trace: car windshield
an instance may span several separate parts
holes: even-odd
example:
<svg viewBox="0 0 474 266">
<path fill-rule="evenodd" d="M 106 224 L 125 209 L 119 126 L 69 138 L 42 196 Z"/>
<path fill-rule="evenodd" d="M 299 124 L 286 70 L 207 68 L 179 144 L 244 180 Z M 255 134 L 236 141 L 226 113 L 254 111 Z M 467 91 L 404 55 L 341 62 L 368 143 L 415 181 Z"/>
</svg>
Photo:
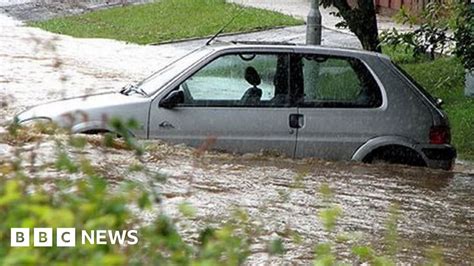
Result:
<svg viewBox="0 0 474 266">
<path fill-rule="evenodd" d="M 165 85 L 172 79 L 179 74 L 183 72 L 204 57 L 211 53 L 211 50 L 207 49 L 200 49 L 190 53 L 182 57 L 170 64 L 154 73 L 150 76 L 136 85 L 148 95 L 152 95 L 154 94 Z"/>
</svg>

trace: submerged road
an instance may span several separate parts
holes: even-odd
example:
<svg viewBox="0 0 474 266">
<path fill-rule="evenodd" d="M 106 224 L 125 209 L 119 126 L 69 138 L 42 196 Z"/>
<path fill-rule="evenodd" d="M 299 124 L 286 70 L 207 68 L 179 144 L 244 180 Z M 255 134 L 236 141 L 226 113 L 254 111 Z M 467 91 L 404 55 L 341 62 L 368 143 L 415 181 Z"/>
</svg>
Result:
<svg viewBox="0 0 474 266">
<path fill-rule="evenodd" d="M 359 241 L 372 244 L 378 249 L 383 249 L 383 239 L 389 208 L 394 204 L 398 206 L 399 262 L 421 263 L 426 251 L 439 246 L 447 263 L 458 265 L 473 264 L 474 228 L 474 173 L 469 165 L 457 165 L 454 173 L 406 167 L 372 166 L 357 164 L 261 157 L 257 155 L 235 156 L 224 154 L 211 155 L 197 161 L 189 149 L 162 145 L 156 151 L 147 153 L 144 158 L 150 168 L 162 171 L 169 177 L 164 184 L 152 184 L 164 194 L 163 210 L 173 217 L 179 217 L 177 206 L 184 201 L 190 202 L 197 210 L 197 220 L 187 220 L 181 217 L 180 230 L 191 240 L 207 221 L 217 224 L 229 218 L 232 210 L 236 208 L 245 210 L 263 234 L 252 247 L 251 263 L 309 263 L 313 257 L 314 244 L 336 238 L 336 234 L 329 234 L 324 231 L 317 215 L 323 206 L 319 189 L 325 183 L 334 191 L 333 203 L 342 207 L 343 215 L 335 228 L 338 233 L 345 232 L 358 237 Z M 116 90 L 127 83 L 139 80 L 168 63 L 174 58 L 204 44 L 203 40 L 156 46 L 141 46 L 112 40 L 94 39 L 80 39 L 53 34 L 37 29 L 23 26 L 21 22 L 0 13 L 0 121 L 10 119 L 15 113 L 35 104 L 72 95 Z M 274 40 L 300 42 L 304 41 L 304 27 L 293 27 L 265 32 L 227 37 L 222 39 Z M 132 155 L 125 151 L 118 151 L 104 159 L 101 153 L 91 148 L 89 154 L 100 165 L 116 175 L 124 175 Z M 266 241 L 275 236 L 283 237 L 288 252 L 282 257 L 268 257 L 264 253 Z M 324 44 L 346 44 L 351 47 L 358 43 L 353 36 L 332 31 L 324 31 Z M 48 142 L 38 148 L 38 157 L 47 161 L 54 150 Z M 353 243 L 337 243 L 336 248 L 343 258 L 352 258 L 347 253 Z M 301 236 L 302 243 L 295 244 L 287 233 L 289 228 Z M 145 214 L 150 220 L 157 215 L 155 211 Z M 8 156 L 8 152 L 0 152 L 0 160 Z M 139 176 L 130 175 L 126 178 L 140 180 Z M 10 148 L 2 144 L 0 149 L 6 150 Z"/>
</svg>

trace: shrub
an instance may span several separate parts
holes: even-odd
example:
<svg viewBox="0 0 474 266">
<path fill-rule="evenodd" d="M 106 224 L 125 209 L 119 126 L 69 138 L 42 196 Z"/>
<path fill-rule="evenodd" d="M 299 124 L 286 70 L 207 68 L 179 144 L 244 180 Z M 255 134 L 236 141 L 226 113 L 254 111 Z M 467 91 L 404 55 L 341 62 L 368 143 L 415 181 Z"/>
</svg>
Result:
<svg viewBox="0 0 474 266">
<path fill-rule="evenodd" d="M 406 47 L 412 50 L 415 57 L 423 55 L 429 55 L 430 59 L 434 61 L 436 53 L 443 54 L 454 39 L 448 31 L 456 27 L 457 22 L 455 18 L 459 17 L 462 6 L 454 1 L 441 2 L 432 2 L 428 3 L 423 11 L 418 15 L 410 14 L 406 7 L 402 7 L 396 17 L 397 22 L 408 25 L 415 30 L 404 32 L 398 31 L 394 28 L 390 30 L 386 30 L 380 34 L 381 45 L 398 46 Z"/>
<path fill-rule="evenodd" d="M 464 7 L 458 18 L 457 27 L 455 31 L 455 35 L 456 45 L 455 52 L 457 56 L 461 58 L 463 63 L 466 70 L 474 71 L 474 11 L 468 7 Z"/>
</svg>

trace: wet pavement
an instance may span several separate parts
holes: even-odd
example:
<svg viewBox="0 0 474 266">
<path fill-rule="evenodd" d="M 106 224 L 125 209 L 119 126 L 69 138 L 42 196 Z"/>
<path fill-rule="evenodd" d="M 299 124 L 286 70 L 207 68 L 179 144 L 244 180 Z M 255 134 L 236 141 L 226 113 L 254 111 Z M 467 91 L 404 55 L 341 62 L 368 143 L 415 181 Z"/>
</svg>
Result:
<svg viewBox="0 0 474 266">
<path fill-rule="evenodd" d="M 241 5 L 265 9 L 276 11 L 306 20 L 311 4 L 311 0 L 228 0 L 229 2 L 233 2 Z M 331 14 L 333 13 L 337 13 L 337 9 L 334 7 L 326 7 L 320 6 L 320 11 L 322 18 L 322 24 L 323 28 L 353 35 L 353 34 L 349 29 L 337 27 L 337 24 L 341 22 L 341 19 Z M 377 22 L 379 31 L 395 28 L 399 31 L 405 31 L 410 29 L 409 26 L 397 24 L 392 18 L 378 14 L 377 17 Z"/>
<path fill-rule="evenodd" d="M 336 227 L 336 233 L 348 232 L 360 240 L 335 245 L 341 257 L 353 261 L 347 251 L 354 242 L 370 243 L 380 250 L 384 247 L 383 240 L 389 208 L 393 203 L 399 205 L 399 254 L 397 258 L 400 263 L 420 264 L 427 250 L 434 246 L 442 249 L 447 263 L 455 265 L 472 265 L 474 250 L 474 197 L 474 166 L 467 162 L 457 165 L 454 173 L 416 168 L 327 162 L 315 160 L 296 160 L 256 155 L 235 156 L 227 154 L 209 154 L 197 159 L 191 149 L 152 142 L 156 147 L 148 151 L 144 157 L 147 167 L 167 175 L 165 184 L 127 171 L 128 165 L 135 161 L 131 152 L 116 149 L 106 156 L 93 146 L 87 147 L 87 155 L 93 158 L 95 164 L 110 173 L 111 182 L 118 182 L 124 178 L 149 183 L 151 188 L 159 190 L 163 196 L 162 210 L 178 220 L 181 232 L 190 240 L 196 239 L 196 232 L 207 223 L 218 224 L 228 219 L 236 208 L 246 210 L 254 224 L 262 233 L 254 242 L 249 263 L 291 264 L 310 263 L 313 258 L 314 245 L 337 237 L 324 231 L 317 214 L 325 206 L 318 188 L 327 183 L 334 192 L 333 203 L 340 205 L 344 214 Z M 129 82 L 141 79 L 173 59 L 203 44 L 203 40 L 156 46 L 143 46 L 110 40 L 94 39 L 77 39 L 23 26 L 19 22 L 0 13 L 0 122 L 11 118 L 13 114 L 35 104 L 72 95 L 115 90 Z M 274 40 L 304 42 L 304 27 L 293 27 L 266 32 L 226 37 L 222 39 Z M 323 35 L 325 44 L 357 45 L 357 40 L 351 35 L 328 30 Z M 282 257 L 269 257 L 265 254 L 267 241 L 276 236 L 283 237 L 287 251 Z M 25 150 L 33 149 L 38 153 L 39 163 L 47 164 L 54 150 L 54 142 L 43 142 L 37 150 L 33 143 L 21 148 Z M 180 215 L 177 206 L 186 200 L 197 209 L 197 218 L 188 220 Z M 0 162 L 11 155 L 13 147 L 0 144 Z M 154 211 L 142 213 L 143 219 L 152 220 L 161 209 L 157 207 Z M 46 171 L 47 175 L 57 178 L 72 178 L 62 173 Z M 295 233 L 301 237 L 301 243 L 297 244 L 292 240 Z M 82 152 L 70 151 L 79 156 Z"/>
</svg>

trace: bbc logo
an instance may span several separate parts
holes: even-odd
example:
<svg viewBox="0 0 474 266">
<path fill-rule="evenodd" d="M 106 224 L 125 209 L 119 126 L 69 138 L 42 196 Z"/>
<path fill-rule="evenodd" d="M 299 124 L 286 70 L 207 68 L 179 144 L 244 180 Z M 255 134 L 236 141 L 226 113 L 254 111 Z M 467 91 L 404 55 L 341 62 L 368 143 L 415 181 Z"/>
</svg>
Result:
<svg viewBox="0 0 474 266">
<path fill-rule="evenodd" d="M 31 243 L 30 236 L 31 231 L 33 231 L 33 247 L 53 247 L 53 240 L 56 239 L 55 246 L 60 247 L 72 247 L 76 246 L 76 228 L 56 228 L 53 235 L 53 228 L 33 228 L 32 230 L 29 228 L 11 228 L 11 247 L 29 247 Z M 116 245 L 135 245 L 139 243 L 138 230 L 79 230 L 77 235 L 79 244 L 84 245 L 88 244 L 95 245 L 105 245 L 109 244 Z"/>
<path fill-rule="evenodd" d="M 53 247 L 53 228 L 33 228 L 33 246 L 38 247 Z M 56 228 L 56 247 L 74 247 L 76 243 L 76 228 Z M 11 247 L 30 247 L 30 228 L 11 228 Z"/>
</svg>

